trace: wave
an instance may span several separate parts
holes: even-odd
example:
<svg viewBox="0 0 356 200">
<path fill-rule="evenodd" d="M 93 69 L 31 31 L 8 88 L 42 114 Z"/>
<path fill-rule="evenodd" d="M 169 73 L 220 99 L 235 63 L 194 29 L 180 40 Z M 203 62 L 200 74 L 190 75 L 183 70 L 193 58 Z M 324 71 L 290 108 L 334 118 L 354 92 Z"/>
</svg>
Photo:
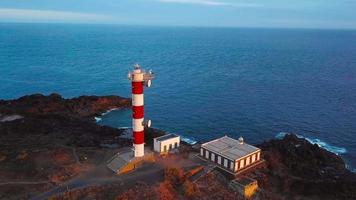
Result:
<svg viewBox="0 0 356 200">
<path fill-rule="evenodd" d="M 312 144 L 317 144 L 319 147 L 324 149 L 337 155 L 343 154 L 347 153 L 347 152 L 346 148 L 342 147 L 339 147 L 331 145 L 319 139 L 314 139 L 305 137 L 301 135 L 296 134 L 297 137 L 300 138 L 305 139 Z M 283 139 L 285 135 L 290 134 L 286 132 L 280 132 L 274 137 L 278 139 Z"/>
<path fill-rule="evenodd" d="M 132 127 L 117 127 L 117 129 L 132 129 Z"/>
<path fill-rule="evenodd" d="M 183 136 L 179 134 L 174 132 L 166 131 L 166 134 L 174 134 L 180 136 L 180 140 L 187 143 L 191 145 L 195 145 L 198 141 L 197 142 L 194 138 Z"/>
<path fill-rule="evenodd" d="M 345 164 L 346 168 L 352 172 L 352 173 L 356 173 L 356 168 L 352 168 L 352 166 L 348 164 Z"/>
<path fill-rule="evenodd" d="M 188 138 L 188 137 L 181 136 L 181 140 L 191 145 L 193 145 L 197 143 L 197 141 L 192 138 Z"/>
<path fill-rule="evenodd" d="M 118 108 L 114 108 L 109 110 L 108 110 L 105 112 L 100 115 L 103 116 L 104 116 L 115 110 L 118 110 Z M 101 117 L 100 117 L 95 117 L 93 118 L 97 121 L 95 122 L 98 123 L 103 120 L 102 119 Z"/>
<path fill-rule="evenodd" d="M 108 114 L 113 111 L 120 109 L 118 108 L 115 108 L 108 110 L 105 112 L 100 115 L 103 116 L 104 116 Z"/>
<path fill-rule="evenodd" d="M 94 117 L 94 118 L 96 121 L 97 124 L 99 122 L 102 121 L 102 118 L 98 117 Z"/>
</svg>

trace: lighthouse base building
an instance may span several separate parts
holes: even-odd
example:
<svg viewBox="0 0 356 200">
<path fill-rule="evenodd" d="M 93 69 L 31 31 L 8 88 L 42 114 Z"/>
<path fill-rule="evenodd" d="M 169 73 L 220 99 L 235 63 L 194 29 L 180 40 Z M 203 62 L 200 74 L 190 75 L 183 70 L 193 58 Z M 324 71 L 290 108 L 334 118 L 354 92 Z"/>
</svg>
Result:
<svg viewBox="0 0 356 200">
<path fill-rule="evenodd" d="M 242 138 L 236 140 L 227 136 L 225 136 L 215 140 L 202 144 L 200 148 L 200 156 L 205 159 L 216 164 L 220 168 L 232 174 L 236 174 L 242 171 L 257 165 L 257 164 L 261 163 L 261 150 L 258 148 L 251 145 L 245 143 Z"/>
</svg>

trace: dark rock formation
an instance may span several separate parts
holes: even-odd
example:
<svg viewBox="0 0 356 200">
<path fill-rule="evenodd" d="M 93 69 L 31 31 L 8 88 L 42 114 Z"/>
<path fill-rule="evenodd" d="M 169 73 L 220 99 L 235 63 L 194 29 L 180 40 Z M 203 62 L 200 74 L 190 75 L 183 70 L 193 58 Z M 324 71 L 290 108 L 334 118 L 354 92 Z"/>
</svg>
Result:
<svg viewBox="0 0 356 200">
<path fill-rule="evenodd" d="M 120 109 L 129 107 L 131 103 L 130 99 L 117 96 L 106 96 L 102 97 L 94 96 L 81 96 L 77 98 L 70 99 L 66 99 L 62 98 L 59 94 L 53 94 L 46 96 L 39 94 L 32 95 L 26 96 L 20 98 L 16 100 L 10 100 L 8 101 L 0 100 L 0 113 L 5 114 L 35 115 L 58 115 L 83 118 L 96 116 L 108 110 L 116 108 Z"/>
<path fill-rule="evenodd" d="M 263 152 L 267 167 L 263 174 L 267 175 L 260 182 L 264 188 L 285 197 L 283 199 L 292 199 L 299 196 L 303 199 L 356 199 L 356 174 L 353 173 L 346 169 L 344 161 L 338 156 L 321 148 L 317 145 L 313 145 L 306 140 L 297 137 L 296 135 L 288 134 L 281 140 L 272 140 L 259 145 Z"/>
<path fill-rule="evenodd" d="M 2 148 L 16 149 L 16 147 L 23 148 L 31 146 L 41 147 L 57 145 L 69 145 L 89 147 L 99 147 L 102 142 L 115 142 L 123 144 L 127 144 L 129 140 L 118 138 L 122 131 L 114 128 L 104 126 L 100 126 L 95 123 L 93 117 L 114 108 L 121 109 L 129 107 L 131 102 L 130 99 L 114 96 L 107 96 L 103 97 L 93 96 L 83 96 L 71 99 L 65 99 L 57 94 L 52 94 L 48 96 L 37 94 L 25 96 L 16 100 L 0 101 L 0 118 L 7 119 L 0 122 L 0 144 Z"/>
<path fill-rule="evenodd" d="M 166 134 L 164 131 L 158 129 L 150 128 L 146 128 L 145 130 L 144 141 L 145 139 L 145 144 L 149 145 L 153 145 L 153 140 L 154 138 L 162 136 Z"/>
</svg>

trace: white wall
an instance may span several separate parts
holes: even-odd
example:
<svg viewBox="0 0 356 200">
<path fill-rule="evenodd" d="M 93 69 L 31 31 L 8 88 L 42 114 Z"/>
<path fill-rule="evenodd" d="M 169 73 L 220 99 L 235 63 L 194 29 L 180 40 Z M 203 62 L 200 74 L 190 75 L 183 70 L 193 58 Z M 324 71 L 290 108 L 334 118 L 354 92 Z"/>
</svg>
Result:
<svg viewBox="0 0 356 200">
<path fill-rule="evenodd" d="M 206 151 L 205 154 L 205 158 L 208 159 L 209 159 L 210 152 L 208 151 Z"/>
<path fill-rule="evenodd" d="M 240 162 L 240 169 L 244 167 L 245 165 L 243 158 Z"/>
<path fill-rule="evenodd" d="M 234 169 L 235 163 L 230 161 L 229 160 L 230 164 L 230 170 L 234 171 Z"/>
<path fill-rule="evenodd" d="M 164 146 L 166 146 L 166 150 L 169 151 L 170 144 L 173 150 L 175 147 L 175 143 L 177 143 L 177 149 L 180 145 L 180 138 L 179 136 L 174 138 L 173 138 L 162 141 L 158 141 L 157 139 L 154 139 L 154 151 L 159 152 L 164 152 Z"/>
<path fill-rule="evenodd" d="M 154 151 L 159 152 L 160 152 L 160 142 L 155 139 L 154 140 Z"/>
</svg>

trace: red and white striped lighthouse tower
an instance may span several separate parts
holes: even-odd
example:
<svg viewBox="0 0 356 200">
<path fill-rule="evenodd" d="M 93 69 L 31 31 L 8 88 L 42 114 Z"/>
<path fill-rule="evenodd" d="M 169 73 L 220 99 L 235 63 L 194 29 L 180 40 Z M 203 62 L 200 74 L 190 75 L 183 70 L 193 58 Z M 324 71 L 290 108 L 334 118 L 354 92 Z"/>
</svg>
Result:
<svg viewBox="0 0 356 200">
<path fill-rule="evenodd" d="M 154 75 L 151 71 L 147 72 L 141 69 L 140 65 L 136 64 L 133 71 L 129 72 L 128 77 L 132 82 L 132 124 L 133 134 L 134 144 L 133 142 L 134 150 L 134 157 L 140 157 L 144 156 L 144 127 L 150 127 L 151 123 L 151 120 L 145 121 L 144 118 L 144 86 L 149 87 L 151 86 L 151 81 L 154 77 Z"/>
</svg>

